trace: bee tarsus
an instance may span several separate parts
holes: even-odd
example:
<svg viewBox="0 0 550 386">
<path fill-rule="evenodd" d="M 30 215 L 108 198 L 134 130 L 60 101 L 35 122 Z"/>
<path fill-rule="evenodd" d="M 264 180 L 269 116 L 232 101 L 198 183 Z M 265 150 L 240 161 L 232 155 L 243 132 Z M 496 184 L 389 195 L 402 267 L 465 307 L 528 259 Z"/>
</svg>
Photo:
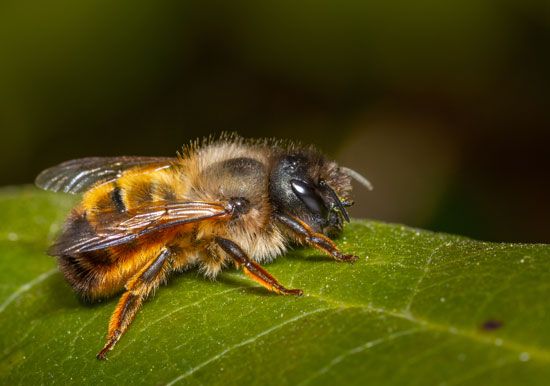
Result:
<svg viewBox="0 0 550 386">
<path fill-rule="evenodd" d="M 295 233 L 297 237 L 301 239 L 306 243 L 328 254 L 338 261 L 353 262 L 359 258 L 353 255 L 342 254 L 331 239 L 324 234 L 315 232 L 303 221 L 293 217 L 279 213 L 275 215 L 276 219 L 288 228 L 291 232 Z"/>
<path fill-rule="evenodd" d="M 122 295 L 110 320 L 107 341 L 104 347 L 96 356 L 100 359 L 105 359 L 106 353 L 111 350 L 129 326 L 133 320 L 142 303 L 152 291 L 154 291 L 164 279 L 167 273 L 165 268 L 167 267 L 171 253 L 168 248 L 163 248 L 156 258 L 152 259 L 148 264 L 129 281 L 126 292 Z"/>
</svg>

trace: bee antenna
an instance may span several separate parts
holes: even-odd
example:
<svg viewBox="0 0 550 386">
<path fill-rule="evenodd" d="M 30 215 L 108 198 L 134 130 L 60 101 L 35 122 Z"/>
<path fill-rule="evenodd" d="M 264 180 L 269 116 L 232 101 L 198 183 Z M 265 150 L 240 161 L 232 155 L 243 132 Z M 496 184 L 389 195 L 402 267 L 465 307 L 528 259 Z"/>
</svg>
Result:
<svg viewBox="0 0 550 386">
<path fill-rule="evenodd" d="M 344 219 L 348 222 L 350 222 L 350 218 L 348 214 L 344 204 L 340 199 L 336 193 L 325 181 L 321 181 L 321 184 L 325 186 L 328 190 L 334 201 L 335 209 L 340 212 Z"/>
<path fill-rule="evenodd" d="M 340 167 L 341 170 L 350 177 L 352 178 L 371 191 L 373 190 L 373 186 L 367 178 L 366 178 L 356 171 L 352 169 L 345 167 Z"/>
</svg>

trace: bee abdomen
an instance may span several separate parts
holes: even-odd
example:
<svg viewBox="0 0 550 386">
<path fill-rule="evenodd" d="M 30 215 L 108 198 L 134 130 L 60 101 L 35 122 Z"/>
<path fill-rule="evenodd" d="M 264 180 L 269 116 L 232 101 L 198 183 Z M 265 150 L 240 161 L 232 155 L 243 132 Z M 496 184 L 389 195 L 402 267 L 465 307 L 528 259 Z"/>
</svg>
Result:
<svg viewBox="0 0 550 386">
<path fill-rule="evenodd" d="M 123 199 L 121 187 L 115 186 L 110 196 L 113 203 L 117 211 L 117 212 L 122 213 L 126 211 L 127 209 Z"/>
<path fill-rule="evenodd" d="M 94 274 L 94 268 L 84 263 L 82 259 L 78 257 L 66 255 L 58 256 L 58 261 L 59 267 L 65 278 L 74 290 L 82 297 L 86 299 L 96 298 L 93 295 L 99 287 L 98 277 Z"/>
<path fill-rule="evenodd" d="M 99 289 L 101 283 L 99 279 L 102 268 L 112 265 L 114 261 L 108 249 L 82 253 L 74 252 L 69 252 L 76 242 L 94 237 L 96 233 L 86 217 L 86 213 L 77 211 L 69 218 L 62 233 L 57 240 L 48 251 L 50 255 L 57 256 L 60 269 L 66 279 L 76 292 L 85 298 L 94 298 Z"/>
<path fill-rule="evenodd" d="M 173 188 L 168 184 L 151 180 L 153 181 L 140 181 L 139 183 L 135 183 L 125 189 L 121 189 L 121 197 L 126 203 L 125 209 L 147 205 L 156 202 L 160 202 L 173 201 L 177 199 L 177 195 Z"/>
</svg>

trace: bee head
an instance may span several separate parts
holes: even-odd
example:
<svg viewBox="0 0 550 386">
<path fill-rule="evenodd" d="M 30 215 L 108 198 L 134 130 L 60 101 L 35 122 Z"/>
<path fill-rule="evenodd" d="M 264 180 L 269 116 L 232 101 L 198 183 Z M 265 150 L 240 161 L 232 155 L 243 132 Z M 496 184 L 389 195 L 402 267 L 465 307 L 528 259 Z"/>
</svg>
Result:
<svg viewBox="0 0 550 386">
<path fill-rule="evenodd" d="M 308 224 L 315 231 L 330 235 L 338 234 L 342 229 L 344 220 L 349 222 L 349 216 L 345 208 L 352 205 L 349 195 L 351 188 L 350 178 L 335 162 L 329 161 L 315 151 L 305 150 L 286 153 L 278 157 L 270 173 L 269 186 L 270 199 L 276 211 L 296 217 Z"/>
</svg>

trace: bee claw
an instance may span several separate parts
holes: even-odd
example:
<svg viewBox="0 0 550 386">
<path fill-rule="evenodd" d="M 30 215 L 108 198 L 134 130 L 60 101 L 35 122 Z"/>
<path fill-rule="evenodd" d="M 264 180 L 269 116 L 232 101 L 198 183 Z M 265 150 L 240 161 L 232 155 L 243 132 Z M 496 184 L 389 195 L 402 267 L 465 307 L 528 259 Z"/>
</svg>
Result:
<svg viewBox="0 0 550 386">
<path fill-rule="evenodd" d="M 300 289 L 293 289 L 290 294 L 293 295 L 297 296 L 301 296 L 303 295 L 303 291 Z"/>
<path fill-rule="evenodd" d="M 104 361 L 108 360 L 107 355 L 108 352 L 111 351 L 114 345 L 109 342 L 96 356 L 97 359 L 103 361 Z"/>
<path fill-rule="evenodd" d="M 352 255 L 350 254 L 346 255 L 340 254 L 340 255 L 336 257 L 337 261 L 344 262 L 353 263 L 358 260 L 358 256 Z"/>
<path fill-rule="evenodd" d="M 302 296 L 303 295 L 303 291 L 300 289 L 285 289 L 281 291 L 281 294 L 286 295 Z"/>
<path fill-rule="evenodd" d="M 115 330 L 112 337 L 109 339 L 103 348 L 95 357 L 99 360 L 106 360 L 108 359 L 106 355 L 110 351 L 111 351 L 120 338 L 121 334 L 120 330 Z"/>
<path fill-rule="evenodd" d="M 96 356 L 97 359 L 100 360 L 107 360 L 106 353 L 108 352 L 104 349 L 100 351 Z"/>
</svg>

